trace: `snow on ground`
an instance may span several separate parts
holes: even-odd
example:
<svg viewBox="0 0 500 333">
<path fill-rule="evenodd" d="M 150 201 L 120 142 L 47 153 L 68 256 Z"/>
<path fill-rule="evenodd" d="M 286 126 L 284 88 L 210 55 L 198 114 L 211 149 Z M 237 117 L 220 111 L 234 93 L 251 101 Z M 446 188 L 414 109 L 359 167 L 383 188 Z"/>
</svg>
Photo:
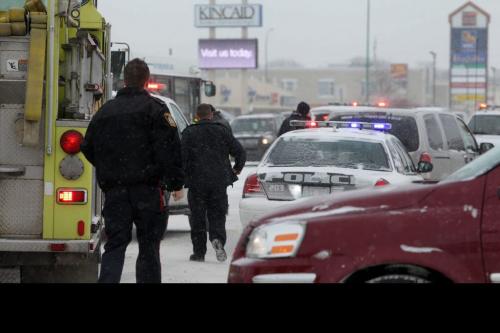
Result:
<svg viewBox="0 0 500 333">
<path fill-rule="evenodd" d="M 235 184 L 234 188 L 228 187 L 229 205 L 229 215 L 227 219 L 226 227 L 228 234 L 228 241 L 226 246 L 226 250 L 228 254 L 228 260 L 224 263 L 220 263 L 216 260 L 214 251 L 210 243 L 207 243 L 208 251 L 204 263 L 189 262 L 189 257 L 192 253 L 192 245 L 190 237 L 190 230 L 188 220 L 186 216 L 174 216 L 170 218 L 167 232 L 162 244 L 161 250 L 162 272 L 162 279 L 163 283 L 226 283 L 228 274 L 230 261 L 232 257 L 233 251 L 239 239 L 242 229 L 239 217 L 238 206 L 245 180 L 248 174 L 256 170 L 255 164 L 250 164 L 244 169 L 243 174 L 239 176 L 240 180 Z M 135 283 L 135 264 L 138 252 L 138 245 L 134 236 L 134 239 L 127 249 L 125 264 L 122 277 L 122 283 Z"/>
</svg>

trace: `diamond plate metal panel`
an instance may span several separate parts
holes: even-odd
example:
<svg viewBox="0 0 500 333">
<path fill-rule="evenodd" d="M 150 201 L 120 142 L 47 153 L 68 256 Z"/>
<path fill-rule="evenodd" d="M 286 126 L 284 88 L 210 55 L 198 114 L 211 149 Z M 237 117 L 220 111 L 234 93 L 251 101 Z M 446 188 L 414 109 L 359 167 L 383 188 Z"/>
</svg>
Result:
<svg viewBox="0 0 500 333">
<path fill-rule="evenodd" d="M 0 178 L 0 237 L 35 236 L 41 237 L 42 232 L 43 214 L 43 199 L 44 195 L 43 180 L 5 179 Z"/>
<path fill-rule="evenodd" d="M 11 165 L 34 166 L 42 166 L 44 157 L 43 146 L 43 130 L 40 131 L 40 141 L 41 143 L 39 147 L 25 147 L 21 145 L 23 126 L 24 122 L 23 117 L 23 110 L 21 107 L 12 105 L 0 105 L 0 165 Z"/>
<path fill-rule="evenodd" d="M 25 37 L 21 37 L 17 38 L 13 37 L 7 38 L 0 38 L 0 79 L 19 80 L 26 79 L 29 54 L 29 38 Z"/>
<path fill-rule="evenodd" d="M 18 268 L 0 268 L 0 284 L 10 283 L 12 284 L 17 283 L 21 283 L 21 278 L 20 269 Z"/>
</svg>

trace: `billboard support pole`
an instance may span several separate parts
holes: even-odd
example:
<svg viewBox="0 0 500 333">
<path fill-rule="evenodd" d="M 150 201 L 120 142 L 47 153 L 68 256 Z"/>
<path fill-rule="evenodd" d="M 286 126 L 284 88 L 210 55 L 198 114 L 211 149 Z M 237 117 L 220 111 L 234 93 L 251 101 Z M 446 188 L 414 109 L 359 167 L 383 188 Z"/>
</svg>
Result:
<svg viewBox="0 0 500 333">
<path fill-rule="evenodd" d="M 208 80 L 214 82 L 216 79 L 216 70 L 209 70 L 207 74 Z M 216 28 L 214 27 L 210 27 L 209 30 L 209 39 L 216 39 Z M 209 4 L 212 5 L 216 5 L 216 0 L 209 0 Z"/>
</svg>

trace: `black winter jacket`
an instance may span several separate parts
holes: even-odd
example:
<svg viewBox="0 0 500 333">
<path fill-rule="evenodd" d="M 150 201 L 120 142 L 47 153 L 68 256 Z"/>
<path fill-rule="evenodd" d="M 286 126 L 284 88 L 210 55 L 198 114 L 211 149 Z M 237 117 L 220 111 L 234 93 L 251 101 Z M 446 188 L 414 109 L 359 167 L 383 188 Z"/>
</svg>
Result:
<svg viewBox="0 0 500 333">
<path fill-rule="evenodd" d="M 86 158 L 95 166 L 100 187 L 105 191 L 118 186 L 129 186 L 141 184 L 155 185 L 164 184 L 171 191 L 176 191 L 182 189 L 184 182 L 181 153 L 180 139 L 175 123 L 166 105 L 162 101 L 151 96 L 146 90 L 131 88 L 125 88 L 119 91 L 116 98 L 106 103 L 93 118 L 87 131 L 82 147 L 82 151 Z"/>
<path fill-rule="evenodd" d="M 302 121 L 306 121 L 311 120 L 309 116 L 304 116 L 297 112 L 294 112 L 293 114 L 286 119 L 285 120 L 280 128 L 278 136 L 280 136 L 288 132 L 305 128 L 305 126 L 292 126 L 291 127 L 290 122 L 294 120 Z"/>
<path fill-rule="evenodd" d="M 243 169 L 246 162 L 246 152 L 238 141 L 224 125 L 213 121 L 201 120 L 198 124 L 194 124 L 185 129 L 182 135 L 182 152 L 184 171 L 186 175 L 186 187 L 191 188 L 209 187 L 221 186 L 226 187 L 231 185 L 239 178 L 234 174 L 229 157 L 231 154 L 235 159 L 235 164 L 234 169 L 239 172 Z"/>
</svg>

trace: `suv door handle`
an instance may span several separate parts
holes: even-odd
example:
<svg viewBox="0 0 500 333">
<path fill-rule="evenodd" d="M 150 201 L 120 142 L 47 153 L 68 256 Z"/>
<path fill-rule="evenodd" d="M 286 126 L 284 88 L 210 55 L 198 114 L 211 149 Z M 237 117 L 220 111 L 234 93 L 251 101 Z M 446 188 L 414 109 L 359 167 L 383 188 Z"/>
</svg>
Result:
<svg viewBox="0 0 500 333">
<path fill-rule="evenodd" d="M 22 166 L 21 167 L 17 166 L 0 166 L 0 175 L 4 175 L 17 176 L 23 176 L 26 172 L 26 168 Z"/>
</svg>

